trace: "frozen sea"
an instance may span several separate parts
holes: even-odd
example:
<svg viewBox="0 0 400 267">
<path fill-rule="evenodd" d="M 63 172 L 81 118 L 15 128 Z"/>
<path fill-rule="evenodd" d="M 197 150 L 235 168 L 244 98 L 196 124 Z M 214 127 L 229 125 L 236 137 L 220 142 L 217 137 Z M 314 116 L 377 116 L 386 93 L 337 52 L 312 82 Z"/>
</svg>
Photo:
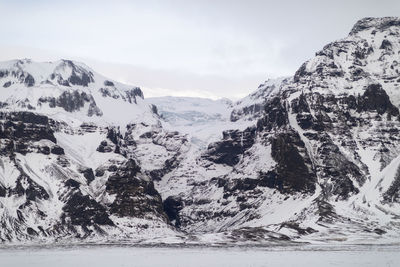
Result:
<svg viewBox="0 0 400 267">
<path fill-rule="evenodd" d="M 235 247 L 231 248 L 211 247 L 192 247 L 188 248 L 162 247 L 105 246 L 66 246 L 62 247 L 16 247 L 0 249 L 0 267 L 33 267 L 37 266 L 44 267 L 76 267 L 80 266 L 97 267 L 135 266 L 140 267 L 166 267 L 170 266 L 177 267 L 209 267 L 213 266 L 224 267 L 248 267 L 275 266 L 283 267 L 288 266 L 305 266 L 309 267 L 316 266 L 364 266 L 377 266 L 381 267 L 388 266 L 400 266 L 400 246 L 342 246 L 338 247 L 332 246 L 280 247 Z"/>
</svg>

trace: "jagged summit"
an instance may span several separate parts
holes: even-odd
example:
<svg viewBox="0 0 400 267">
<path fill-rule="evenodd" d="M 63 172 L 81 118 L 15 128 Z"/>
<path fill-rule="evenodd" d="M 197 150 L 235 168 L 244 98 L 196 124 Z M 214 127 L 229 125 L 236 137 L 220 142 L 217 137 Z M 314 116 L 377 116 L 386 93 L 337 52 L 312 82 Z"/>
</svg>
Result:
<svg viewBox="0 0 400 267">
<path fill-rule="evenodd" d="M 11 82 L 9 86 L 14 83 L 22 82 L 29 86 L 44 84 L 52 84 L 60 86 L 88 86 L 89 83 L 94 82 L 93 72 L 89 67 L 82 63 L 64 59 L 53 62 L 36 62 L 29 59 L 23 59 L 19 60 L 12 60 L 0 63 L 0 68 L 2 71 L 2 78 L 9 75 L 17 79 Z"/>
<path fill-rule="evenodd" d="M 13 60 L 0 63 L 0 86 L 1 90 L 0 101 L 0 106 L 5 109 L 22 110 L 28 110 L 51 116 L 58 114 L 65 117 L 73 117 L 81 121 L 102 121 L 108 123 L 126 124 L 131 120 L 141 119 L 155 124 L 157 119 L 145 114 L 152 114 L 152 107 L 143 101 L 143 93 L 139 87 L 126 85 L 107 78 L 97 73 L 83 63 L 67 60 L 60 60 L 52 62 L 36 62 L 29 59 Z M 65 111 L 72 114 L 65 116 Z"/>
<path fill-rule="evenodd" d="M 398 17 L 383 17 L 381 18 L 369 17 L 368 17 L 358 20 L 350 32 L 350 35 L 355 35 L 361 32 L 369 30 L 380 31 L 384 31 L 390 28 L 391 26 L 394 29 L 399 26 L 400 26 L 400 18 Z"/>
</svg>

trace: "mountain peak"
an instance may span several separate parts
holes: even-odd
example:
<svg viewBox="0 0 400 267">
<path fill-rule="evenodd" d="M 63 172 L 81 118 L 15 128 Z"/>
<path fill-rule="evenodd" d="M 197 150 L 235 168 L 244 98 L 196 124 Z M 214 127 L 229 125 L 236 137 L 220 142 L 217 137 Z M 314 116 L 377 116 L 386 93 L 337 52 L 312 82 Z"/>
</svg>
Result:
<svg viewBox="0 0 400 267">
<path fill-rule="evenodd" d="M 48 62 L 37 62 L 30 59 L 16 59 L 0 63 L 0 86 L 2 90 L 0 97 L 0 104 L 7 109 L 30 110 L 47 115 L 62 114 L 68 117 L 73 116 L 86 121 L 98 120 L 100 116 L 105 122 L 110 123 L 121 120 L 125 123 L 135 119 L 133 117 L 138 116 L 147 121 L 154 121 L 153 114 L 148 104 L 143 102 L 143 93 L 139 87 L 122 84 L 107 78 L 97 73 L 85 64 L 75 61 L 64 59 Z M 120 115 L 129 110 L 125 117 Z"/>
<path fill-rule="evenodd" d="M 355 35 L 361 32 L 372 29 L 373 28 L 376 30 L 382 31 L 388 29 L 389 27 L 396 26 L 400 26 L 400 18 L 398 17 L 385 17 L 379 18 L 371 17 L 368 17 L 361 19 L 355 23 L 350 33 L 350 35 Z"/>
</svg>

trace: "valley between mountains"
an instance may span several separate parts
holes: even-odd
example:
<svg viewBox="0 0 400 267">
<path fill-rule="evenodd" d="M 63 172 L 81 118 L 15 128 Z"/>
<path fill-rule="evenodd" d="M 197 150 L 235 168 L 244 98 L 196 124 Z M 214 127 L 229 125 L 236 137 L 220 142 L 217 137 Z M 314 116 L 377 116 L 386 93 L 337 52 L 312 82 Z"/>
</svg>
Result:
<svg viewBox="0 0 400 267">
<path fill-rule="evenodd" d="M 355 24 L 347 37 L 328 44 L 301 66 L 293 76 L 267 80 L 248 96 L 238 101 L 177 97 L 146 98 L 139 87 L 119 83 L 97 73 L 85 64 L 68 60 L 37 62 L 27 59 L 0 62 L 0 241 L 7 244 L 69 242 L 105 243 L 124 242 L 143 244 L 189 244 L 254 245 L 293 244 L 299 242 L 320 243 L 383 244 L 399 242 L 400 231 L 400 19 L 393 17 L 365 18 Z"/>
</svg>

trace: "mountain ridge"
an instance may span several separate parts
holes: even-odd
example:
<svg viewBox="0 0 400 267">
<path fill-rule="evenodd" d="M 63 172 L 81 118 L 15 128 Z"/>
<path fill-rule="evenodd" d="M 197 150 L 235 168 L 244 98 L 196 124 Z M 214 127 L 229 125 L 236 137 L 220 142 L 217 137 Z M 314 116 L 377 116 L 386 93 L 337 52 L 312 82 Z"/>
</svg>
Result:
<svg viewBox="0 0 400 267">
<path fill-rule="evenodd" d="M 3 242 L 34 240 L 128 240 L 135 242 L 282 244 L 294 242 L 339 242 L 356 243 L 397 242 L 399 226 L 399 196 L 400 140 L 396 135 L 400 130 L 400 57 L 400 26 L 398 18 L 366 18 L 357 22 L 347 37 L 329 44 L 301 66 L 293 76 L 263 83 L 256 92 L 235 103 L 224 103 L 229 108 L 211 116 L 215 102 L 200 101 L 200 113 L 186 113 L 196 108 L 181 106 L 173 111 L 162 98 L 158 109 L 151 99 L 146 101 L 139 87 L 126 86 L 108 79 L 71 61 L 59 61 L 40 74 L 28 72 L 24 67 L 36 64 L 29 60 L 0 64 L 0 102 L 0 152 L 0 221 L 7 226 L 0 230 L 0 237 Z M 195 135 L 190 123 L 198 124 L 213 136 Z M 189 107 L 194 99 L 185 99 Z M 171 117 L 161 115 L 174 112 Z M 171 98 L 172 104 L 180 100 Z"/>
</svg>

